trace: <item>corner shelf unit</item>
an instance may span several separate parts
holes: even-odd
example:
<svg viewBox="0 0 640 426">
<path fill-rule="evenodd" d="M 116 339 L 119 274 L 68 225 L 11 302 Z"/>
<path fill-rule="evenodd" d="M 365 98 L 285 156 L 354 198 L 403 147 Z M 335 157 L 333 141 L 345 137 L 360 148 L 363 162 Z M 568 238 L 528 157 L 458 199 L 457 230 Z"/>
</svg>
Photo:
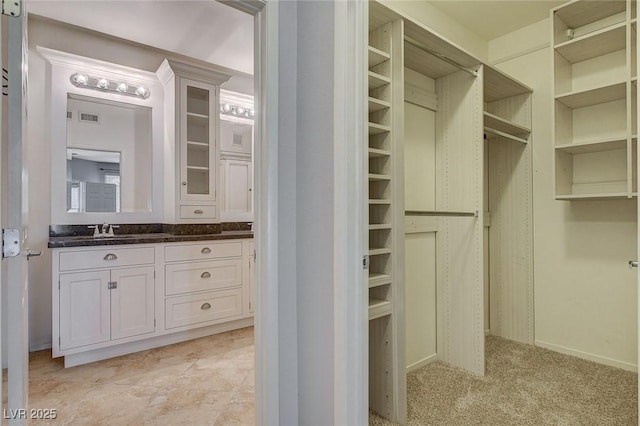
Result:
<svg viewBox="0 0 640 426">
<path fill-rule="evenodd" d="M 592 1 L 576 0 L 551 10 L 553 55 L 553 122 L 555 174 L 555 199 L 562 200 L 624 199 L 636 196 L 637 142 L 633 135 L 637 134 L 637 21 L 635 0 Z"/>
</svg>

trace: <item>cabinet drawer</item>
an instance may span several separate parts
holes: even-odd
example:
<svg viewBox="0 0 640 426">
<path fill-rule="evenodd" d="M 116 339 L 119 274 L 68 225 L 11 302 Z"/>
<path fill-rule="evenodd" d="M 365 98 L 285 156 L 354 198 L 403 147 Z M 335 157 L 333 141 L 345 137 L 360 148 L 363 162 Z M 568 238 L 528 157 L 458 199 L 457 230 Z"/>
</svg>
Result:
<svg viewBox="0 0 640 426">
<path fill-rule="evenodd" d="M 242 289 L 241 288 L 203 293 L 195 295 L 181 296 L 167 298 L 165 302 L 166 324 L 166 329 L 169 329 L 231 318 L 242 314 Z"/>
<path fill-rule="evenodd" d="M 180 261 L 203 260 L 221 258 L 238 257 L 242 256 L 242 242 L 231 242 L 219 243 L 209 242 L 209 243 L 186 245 L 165 246 L 165 259 L 167 262 Z"/>
<path fill-rule="evenodd" d="M 166 266 L 166 278 L 165 291 L 167 296 L 188 293 L 197 291 L 214 290 L 230 287 L 239 286 L 242 284 L 242 259 L 232 259 L 228 260 L 222 260 L 202 262 L 196 262 L 172 264 Z"/>
<path fill-rule="evenodd" d="M 207 205 L 208 206 L 194 205 L 180 205 L 180 219 L 216 219 L 216 210 L 215 206 Z"/>
<path fill-rule="evenodd" d="M 59 256 L 59 263 L 60 271 L 80 270 L 97 268 L 129 266 L 135 265 L 152 264 L 155 262 L 155 251 L 154 247 L 138 247 L 134 248 L 116 248 L 118 249 L 109 248 L 94 250 L 67 252 L 61 252 Z"/>
</svg>

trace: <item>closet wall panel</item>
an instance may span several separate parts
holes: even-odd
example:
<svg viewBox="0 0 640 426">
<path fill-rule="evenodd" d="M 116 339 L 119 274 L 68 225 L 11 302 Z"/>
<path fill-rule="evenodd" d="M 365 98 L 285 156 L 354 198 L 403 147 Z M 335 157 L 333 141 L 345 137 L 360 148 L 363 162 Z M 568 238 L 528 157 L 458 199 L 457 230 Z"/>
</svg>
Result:
<svg viewBox="0 0 640 426">
<path fill-rule="evenodd" d="M 481 71 L 476 78 L 465 72 L 460 71 L 437 80 L 438 110 L 436 125 L 436 173 L 438 177 L 436 203 L 439 211 L 463 212 L 478 212 L 477 217 L 440 217 L 437 238 L 438 265 L 437 269 L 438 331 L 438 358 L 453 365 L 466 369 L 478 375 L 484 375 L 484 316 L 483 273 L 483 198 L 483 145 L 482 141 L 483 127 L 483 79 Z"/>
</svg>

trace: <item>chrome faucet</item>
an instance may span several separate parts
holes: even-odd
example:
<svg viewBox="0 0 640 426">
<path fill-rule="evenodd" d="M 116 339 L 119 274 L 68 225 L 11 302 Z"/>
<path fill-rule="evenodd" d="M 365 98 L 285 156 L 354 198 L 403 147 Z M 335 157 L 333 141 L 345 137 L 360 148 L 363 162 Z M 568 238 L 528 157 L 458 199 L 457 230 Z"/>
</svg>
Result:
<svg viewBox="0 0 640 426">
<path fill-rule="evenodd" d="M 120 227 L 116 225 L 116 226 L 108 224 L 109 223 L 104 223 L 103 225 L 99 225 L 89 226 L 90 229 L 94 229 L 93 237 L 95 238 L 108 237 L 114 237 L 114 228 Z"/>
</svg>

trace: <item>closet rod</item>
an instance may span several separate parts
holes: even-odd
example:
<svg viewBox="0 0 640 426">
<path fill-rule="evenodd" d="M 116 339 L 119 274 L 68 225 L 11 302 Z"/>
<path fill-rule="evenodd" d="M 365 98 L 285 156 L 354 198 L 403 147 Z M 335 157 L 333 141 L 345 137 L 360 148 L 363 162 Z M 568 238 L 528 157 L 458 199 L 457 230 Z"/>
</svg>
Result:
<svg viewBox="0 0 640 426">
<path fill-rule="evenodd" d="M 458 63 L 442 54 L 431 50 L 423 45 L 419 42 L 415 40 L 410 37 L 405 35 L 404 40 L 408 43 L 417 48 L 431 55 L 436 57 L 441 60 L 475 77 L 479 76 L 478 75 L 477 71 L 464 66 Z"/>
<path fill-rule="evenodd" d="M 464 212 L 442 211 L 405 211 L 405 216 L 437 216 L 460 217 L 476 217 L 480 216 L 477 210 L 473 212 Z"/>
</svg>

